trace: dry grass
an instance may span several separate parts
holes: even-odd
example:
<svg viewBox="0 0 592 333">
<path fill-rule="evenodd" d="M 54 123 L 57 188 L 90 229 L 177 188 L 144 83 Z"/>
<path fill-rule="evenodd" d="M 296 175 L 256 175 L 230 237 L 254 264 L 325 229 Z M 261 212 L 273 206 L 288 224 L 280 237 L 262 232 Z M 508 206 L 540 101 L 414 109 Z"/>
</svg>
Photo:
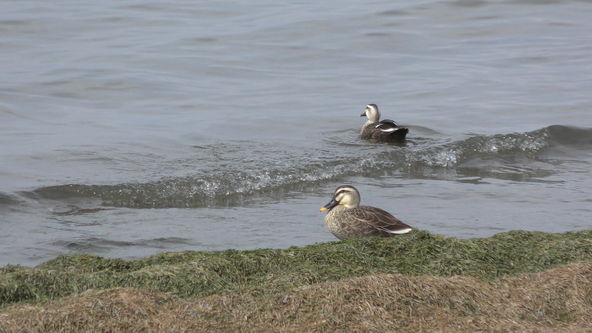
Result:
<svg viewBox="0 0 592 333">
<path fill-rule="evenodd" d="M 568 331 L 592 331 L 592 262 L 570 264 L 539 273 L 533 273 L 504 278 L 490 282 L 467 276 L 437 277 L 431 276 L 407 276 L 399 274 L 378 274 L 310 285 L 289 290 L 266 293 L 245 293 L 237 295 L 220 295 L 191 299 L 185 299 L 165 293 L 131 288 L 118 288 L 103 290 L 90 290 L 78 295 L 45 302 L 33 306 L 23 304 L 7 307 L 0 315 L 0 332 L 84 332 L 91 331 L 114 332 L 189 332 L 212 331 L 271 332 L 328 332 L 441 331 L 445 332 L 504 331 L 560 332 Z"/>
</svg>

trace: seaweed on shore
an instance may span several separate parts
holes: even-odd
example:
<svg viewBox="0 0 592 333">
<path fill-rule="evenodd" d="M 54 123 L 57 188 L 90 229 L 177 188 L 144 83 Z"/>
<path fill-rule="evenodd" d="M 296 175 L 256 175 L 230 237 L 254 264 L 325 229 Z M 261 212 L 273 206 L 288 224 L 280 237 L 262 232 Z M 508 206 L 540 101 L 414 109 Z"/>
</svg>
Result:
<svg viewBox="0 0 592 333">
<path fill-rule="evenodd" d="M 32 302 L 58 298 L 94 289 L 129 287 L 169 293 L 185 298 L 248 293 L 255 296 L 289 290 L 299 287 L 325 282 L 382 273 L 397 273 L 414 276 L 424 275 L 443 276 L 464 275 L 488 281 L 520 273 L 539 272 L 559 265 L 592 259 L 592 231 L 585 231 L 556 234 L 537 232 L 515 231 L 499 234 L 489 238 L 469 239 L 446 238 L 423 231 L 415 231 L 409 234 L 391 238 L 365 238 L 319 244 L 298 248 L 239 251 L 165 253 L 138 260 L 127 261 L 84 255 L 62 256 L 33 268 L 9 266 L 0 269 L 0 305 L 4 306 L 18 302 Z"/>
</svg>

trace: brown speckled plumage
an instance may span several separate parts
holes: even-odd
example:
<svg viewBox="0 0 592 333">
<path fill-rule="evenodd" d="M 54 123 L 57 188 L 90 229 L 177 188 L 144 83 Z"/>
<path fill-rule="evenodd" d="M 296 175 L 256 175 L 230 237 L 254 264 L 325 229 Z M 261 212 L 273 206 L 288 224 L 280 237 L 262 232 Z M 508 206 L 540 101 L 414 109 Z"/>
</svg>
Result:
<svg viewBox="0 0 592 333">
<path fill-rule="evenodd" d="M 353 186 L 341 186 L 336 191 L 332 201 L 321 210 L 329 210 L 325 218 L 325 222 L 329 230 L 339 239 L 370 236 L 390 237 L 409 232 L 412 228 L 389 213 L 379 208 L 368 206 L 359 206 L 360 197 L 358 192 Z"/>
</svg>

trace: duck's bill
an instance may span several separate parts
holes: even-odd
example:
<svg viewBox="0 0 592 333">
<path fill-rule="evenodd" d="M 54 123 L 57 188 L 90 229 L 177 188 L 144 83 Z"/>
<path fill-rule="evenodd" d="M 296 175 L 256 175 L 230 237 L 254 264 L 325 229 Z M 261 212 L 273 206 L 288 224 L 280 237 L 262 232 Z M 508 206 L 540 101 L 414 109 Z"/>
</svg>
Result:
<svg viewBox="0 0 592 333">
<path fill-rule="evenodd" d="M 359 116 L 362 117 L 366 116 L 366 113 L 364 112 Z"/>
<path fill-rule="evenodd" d="M 320 208 L 320 211 L 326 211 L 330 210 L 339 204 L 339 202 L 334 199 L 332 199 L 331 202 L 330 202 L 324 206 Z"/>
</svg>

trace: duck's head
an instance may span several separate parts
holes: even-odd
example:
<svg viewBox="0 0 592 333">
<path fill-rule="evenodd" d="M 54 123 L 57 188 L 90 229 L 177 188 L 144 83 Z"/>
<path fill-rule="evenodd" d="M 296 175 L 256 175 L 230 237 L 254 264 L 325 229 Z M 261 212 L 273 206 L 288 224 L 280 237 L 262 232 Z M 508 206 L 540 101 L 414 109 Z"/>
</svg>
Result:
<svg viewBox="0 0 592 333">
<path fill-rule="evenodd" d="M 355 208 L 359 206 L 360 200 L 360 195 L 357 189 L 352 186 L 348 185 L 343 185 L 336 189 L 332 199 L 328 204 L 320 208 L 320 211 L 329 211 L 335 207 L 339 205 L 343 205 L 347 208 Z"/>
<path fill-rule="evenodd" d="M 370 121 L 374 122 L 378 122 L 380 118 L 380 113 L 378 108 L 376 104 L 367 104 L 365 108 L 363 113 L 359 116 L 363 117 L 366 116 Z"/>
</svg>

